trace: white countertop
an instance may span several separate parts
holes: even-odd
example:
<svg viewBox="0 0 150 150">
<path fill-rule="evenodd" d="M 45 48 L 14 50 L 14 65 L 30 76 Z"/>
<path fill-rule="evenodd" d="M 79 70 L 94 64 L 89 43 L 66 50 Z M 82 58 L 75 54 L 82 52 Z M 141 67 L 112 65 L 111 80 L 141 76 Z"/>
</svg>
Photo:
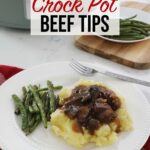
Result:
<svg viewBox="0 0 150 150">
<path fill-rule="evenodd" d="M 12 65 L 21 67 L 26 68 L 43 63 L 55 61 L 68 61 L 72 58 L 75 58 L 79 60 L 86 61 L 93 63 L 98 63 L 102 66 L 109 69 L 109 70 L 114 69 L 112 70 L 120 73 L 120 72 L 124 74 L 129 74 L 145 80 L 150 81 L 150 69 L 146 70 L 137 70 L 126 67 L 122 65 L 120 65 L 110 61 L 91 54 L 90 54 L 79 49 L 74 46 L 74 37 L 72 36 L 30 36 L 30 35 L 29 31 L 22 30 L 10 29 L 2 27 L 0 27 L 0 64 Z M 145 87 L 138 86 L 145 94 L 150 101 L 150 88 L 143 88 Z M 148 0 L 144 0 L 148 2 L 150 1 Z"/>
</svg>

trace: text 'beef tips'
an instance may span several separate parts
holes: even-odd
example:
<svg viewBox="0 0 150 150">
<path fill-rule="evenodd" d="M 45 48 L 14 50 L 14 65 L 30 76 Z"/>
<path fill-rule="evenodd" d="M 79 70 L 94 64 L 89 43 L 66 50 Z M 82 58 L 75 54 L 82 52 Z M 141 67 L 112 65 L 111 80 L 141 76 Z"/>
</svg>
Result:
<svg viewBox="0 0 150 150">
<path fill-rule="evenodd" d="M 71 96 L 67 98 L 65 103 L 62 107 L 63 110 L 66 115 L 71 119 L 76 119 L 79 126 L 84 127 L 90 132 L 88 133 L 94 134 L 94 131 L 99 128 L 100 124 L 108 124 L 115 120 L 117 117 L 117 115 L 115 111 L 120 108 L 121 102 L 120 104 L 120 100 L 113 91 L 110 90 L 105 87 L 101 86 L 94 85 L 92 86 L 78 86 L 72 90 L 72 92 Z"/>
</svg>

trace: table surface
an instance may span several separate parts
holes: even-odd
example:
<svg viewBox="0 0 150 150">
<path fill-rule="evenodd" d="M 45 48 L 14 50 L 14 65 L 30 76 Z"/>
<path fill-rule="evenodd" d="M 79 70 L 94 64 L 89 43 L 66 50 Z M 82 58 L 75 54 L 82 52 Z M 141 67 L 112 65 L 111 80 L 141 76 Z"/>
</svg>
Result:
<svg viewBox="0 0 150 150">
<path fill-rule="evenodd" d="M 136 70 L 110 61 L 99 57 L 80 50 L 74 46 L 74 36 L 31 36 L 29 31 L 23 30 L 19 30 L 6 28 L 4 27 L 0 27 L 0 64 L 3 64 L 17 66 L 25 68 L 31 67 L 39 64 L 56 61 L 69 61 L 73 58 L 78 59 L 76 60 L 87 61 L 93 63 L 97 63 L 101 66 L 119 73 L 127 74 L 132 76 L 135 77 L 149 81 L 150 81 L 150 69 L 146 70 Z M 150 95 L 149 88 L 147 88 L 142 86 L 138 86 L 144 93 L 149 100 L 150 102 Z M 149 2 L 150 4 L 150 0 L 137 0 L 140 1 L 145 2 Z"/>
</svg>

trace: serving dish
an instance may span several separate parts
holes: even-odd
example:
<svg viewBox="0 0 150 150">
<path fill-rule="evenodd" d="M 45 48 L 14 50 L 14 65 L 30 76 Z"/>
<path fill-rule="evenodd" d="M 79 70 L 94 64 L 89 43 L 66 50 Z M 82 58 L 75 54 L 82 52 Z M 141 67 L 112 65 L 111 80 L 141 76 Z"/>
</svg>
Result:
<svg viewBox="0 0 150 150">
<path fill-rule="evenodd" d="M 150 14 L 147 12 L 145 12 L 141 10 L 133 8 L 121 7 L 120 10 L 120 18 L 122 19 L 129 18 L 133 16 L 137 15 L 136 20 L 144 22 L 150 24 Z M 125 40 L 113 39 L 100 35 L 96 35 L 100 37 L 101 37 L 101 38 L 112 42 L 123 43 L 134 43 L 144 41 L 150 39 L 150 36 L 147 37 L 143 39 L 135 40 Z"/>
<path fill-rule="evenodd" d="M 111 78 L 98 74 L 91 77 L 84 77 L 78 74 L 69 67 L 68 62 L 59 62 L 55 63 L 50 63 L 38 66 L 24 71 L 18 74 L 11 78 L 3 84 L 0 88 L 0 116 L 1 120 L 0 129 L 0 139 L 6 146 L 8 150 L 14 149 L 16 150 L 20 150 L 20 149 L 24 150 L 28 149 L 33 150 L 40 150 L 40 149 L 44 150 L 55 149 L 74 150 L 75 148 L 68 145 L 60 138 L 54 135 L 50 128 L 46 129 L 43 128 L 42 125 L 38 127 L 38 129 L 32 134 L 26 137 L 22 131 L 21 131 L 18 120 L 14 114 L 14 106 L 11 97 L 12 94 L 15 93 L 19 95 L 22 94 L 20 90 L 22 86 L 32 84 L 39 84 L 44 85 L 45 81 L 48 79 L 54 82 L 54 84 L 60 84 L 66 87 L 68 87 L 80 79 L 83 79 L 99 81 L 108 86 L 115 91 L 123 95 L 126 100 L 127 109 L 133 121 L 134 130 L 129 133 L 124 133 L 119 135 L 119 139 L 116 144 L 114 144 L 108 147 L 102 148 L 106 150 L 112 150 L 116 149 L 121 150 L 139 150 L 144 144 L 149 136 L 150 130 L 149 131 L 150 121 L 149 117 L 150 115 L 150 107 L 148 102 L 142 93 L 132 84 L 115 79 Z M 100 149 L 100 148 L 91 146 L 93 145 L 89 145 L 84 149 L 89 149 L 96 150 Z M 86 64 L 90 66 L 97 67 L 99 65 Z"/>
</svg>

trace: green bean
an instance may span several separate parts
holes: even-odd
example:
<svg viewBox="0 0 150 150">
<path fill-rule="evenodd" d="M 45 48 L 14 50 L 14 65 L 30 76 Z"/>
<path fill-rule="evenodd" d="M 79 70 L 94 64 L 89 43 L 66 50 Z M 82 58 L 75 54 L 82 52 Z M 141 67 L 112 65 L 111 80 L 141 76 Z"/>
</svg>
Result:
<svg viewBox="0 0 150 150">
<path fill-rule="evenodd" d="M 57 96 L 56 99 L 56 107 L 59 107 L 59 96 Z"/>
<path fill-rule="evenodd" d="M 143 34 L 147 36 L 148 36 L 148 33 L 144 30 L 142 28 L 132 27 L 132 29 L 139 31 Z"/>
<path fill-rule="evenodd" d="M 149 24 L 144 23 L 140 22 L 136 22 L 136 20 L 123 20 L 125 21 L 120 21 L 120 26 L 122 27 L 129 26 L 133 26 L 145 28 L 145 27 L 149 28 L 150 26 Z"/>
<path fill-rule="evenodd" d="M 39 113 L 37 114 L 29 114 L 28 119 L 28 123 L 29 129 L 27 133 L 26 131 L 26 135 L 28 135 L 33 132 L 38 125 L 41 121 L 41 118 Z"/>
<path fill-rule="evenodd" d="M 58 86 L 54 86 L 54 90 L 60 90 L 64 87 L 60 85 L 59 85 Z"/>
<path fill-rule="evenodd" d="M 46 115 L 44 111 L 42 100 L 40 98 L 35 88 L 31 85 L 29 87 L 32 93 L 33 93 L 34 99 L 40 111 L 41 117 L 45 128 L 47 128 L 47 124 Z"/>
<path fill-rule="evenodd" d="M 32 106 L 28 106 L 30 107 L 28 109 L 30 113 L 35 113 L 36 111 L 35 112 Z"/>
<path fill-rule="evenodd" d="M 142 33 L 141 32 L 136 30 L 131 30 L 130 32 L 122 30 L 120 31 L 120 35 L 127 34 L 132 34 L 133 33 L 138 35 Z"/>
<path fill-rule="evenodd" d="M 32 127 L 35 121 L 35 115 L 31 114 L 29 114 L 28 117 L 28 124 L 29 128 Z"/>
<path fill-rule="evenodd" d="M 37 114 L 35 118 L 36 120 L 36 121 L 40 119 L 41 119 L 41 118 L 40 114 Z"/>
<path fill-rule="evenodd" d="M 120 33 L 120 34 L 125 33 L 130 33 L 135 31 L 132 30 L 122 30 L 121 28 Z M 142 32 L 137 31 L 140 33 Z"/>
<path fill-rule="evenodd" d="M 31 92 L 28 92 L 26 98 L 24 102 L 24 104 L 26 108 L 27 109 L 29 108 L 27 107 L 31 104 L 32 100 L 32 97 Z"/>
<path fill-rule="evenodd" d="M 44 106 L 44 110 L 46 113 L 46 109 L 45 111 L 46 107 L 45 108 L 48 97 L 47 92 L 43 92 L 45 93 L 42 93 L 41 98 Z"/>
<path fill-rule="evenodd" d="M 41 92 L 39 93 L 43 104 L 45 103 L 45 99 L 47 98 L 47 92 Z"/>
<path fill-rule="evenodd" d="M 131 21 L 130 20 L 128 21 L 122 21 L 120 22 L 120 26 L 124 26 L 131 25 Z"/>
<path fill-rule="evenodd" d="M 148 25 L 150 24 L 140 21 L 136 20 L 132 20 L 132 22 L 137 23 L 143 25 Z"/>
<path fill-rule="evenodd" d="M 137 17 L 137 14 L 133 16 L 125 19 L 125 20 L 129 20 L 133 19 Z"/>
<path fill-rule="evenodd" d="M 47 121 L 50 121 L 51 117 L 50 113 L 49 111 L 46 115 Z"/>
<path fill-rule="evenodd" d="M 150 28 L 150 25 L 145 25 L 133 22 L 132 25 L 134 25 L 136 27 L 146 28 Z"/>
<path fill-rule="evenodd" d="M 142 35 L 138 36 L 115 36 L 111 37 L 112 39 L 123 40 L 137 40 L 145 38 L 145 35 Z"/>
<path fill-rule="evenodd" d="M 23 104 L 19 97 L 17 95 L 13 94 L 12 97 L 16 106 L 20 111 L 22 119 L 22 130 L 26 131 L 25 130 L 27 129 L 28 125 L 27 113 L 26 109 Z"/>
<path fill-rule="evenodd" d="M 139 32 L 138 28 L 139 30 L 139 28 L 133 25 L 129 25 L 131 26 L 122 26 L 121 25 L 120 30 L 126 30 L 124 31 L 128 30 L 133 31 L 134 30 L 138 30 Z M 144 28 L 140 28 L 140 31 L 142 30 L 143 32 Z"/>
<path fill-rule="evenodd" d="M 50 121 L 50 112 L 51 114 L 50 109 L 50 101 L 48 96 L 45 102 L 45 110 L 47 121 Z"/>
<path fill-rule="evenodd" d="M 143 34 L 137 33 L 132 32 L 130 33 L 122 33 L 119 35 L 124 36 L 131 36 L 129 37 L 136 36 L 141 36 Z M 145 36 L 145 35 L 144 34 L 144 36 Z"/>
<path fill-rule="evenodd" d="M 26 87 L 22 87 L 23 97 L 23 103 L 24 103 L 27 95 L 27 91 Z"/>
<path fill-rule="evenodd" d="M 129 35 L 129 36 L 133 34 L 138 35 L 142 35 L 140 34 L 147 36 L 148 36 L 148 32 L 144 30 L 138 29 L 133 27 L 132 30 L 128 31 L 130 30 L 126 31 L 124 30 L 120 30 L 120 35 L 127 34 L 125 35 Z"/>
<path fill-rule="evenodd" d="M 47 81 L 48 90 L 48 94 L 50 98 L 50 112 L 53 113 L 56 109 L 56 98 L 54 94 L 53 85 L 51 81 Z"/>
<path fill-rule="evenodd" d="M 144 28 L 145 31 L 150 32 L 150 28 Z"/>
<path fill-rule="evenodd" d="M 41 89 L 40 88 L 40 85 L 34 85 L 33 87 L 37 90 Z"/>
<path fill-rule="evenodd" d="M 47 116 L 50 116 L 50 105 L 49 100 L 50 102 L 49 97 L 47 92 L 43 92 L 45 93 L 42 93 L 41 98 L 44 105 L 44 109 L 46 116 L 48 122 L 50 119 L 51 118 Z"/>
<path fill-rule="evenodd" d="M 33 125 L 34 126 L 30 127 L 29 132 L 32 133 L 40 123 L 41 121 L 41 120 L 40 116 L 38 115 L 40 117 L 37 118 L 36 119 L 36 120 Z"/>
<path fill-rule="evenodd" d="M 25 86 L 23 86 L 22 89 L 23 95 L 26 95 L 27 94 L 27 90 Z"/>
<path fill-rule="evenodd" d="M 33 101 L 32 106 L 32 107 L 34 111 L 35 112 L 39 112 L 39 109 L 35 101 Z"/>
<path fill-rule="evenodd" d="M 45 100 L 44 106 L 45 110 L 45 113 L 48 113 L 50 110 L 49 104 L 50 105 L 49 101 L 49 97 L 47 96 Z"/>
<path fill-rule="evenodd" d="M 64 87 L 60 85 L 57 86 L 54 87 L 55 92 L 56 90 L 60 90 Z M 42 88 L 38 90 L 38 92 L 47 91 L 48 91 L 48 88 Z"/>
<path fill-rule="evenodd" d="M 42 88 L 37 90 L 39 91 L 37 92 L 41 92 L 46 91 L 49 89 L 47 88 Z"/>
</svg>

